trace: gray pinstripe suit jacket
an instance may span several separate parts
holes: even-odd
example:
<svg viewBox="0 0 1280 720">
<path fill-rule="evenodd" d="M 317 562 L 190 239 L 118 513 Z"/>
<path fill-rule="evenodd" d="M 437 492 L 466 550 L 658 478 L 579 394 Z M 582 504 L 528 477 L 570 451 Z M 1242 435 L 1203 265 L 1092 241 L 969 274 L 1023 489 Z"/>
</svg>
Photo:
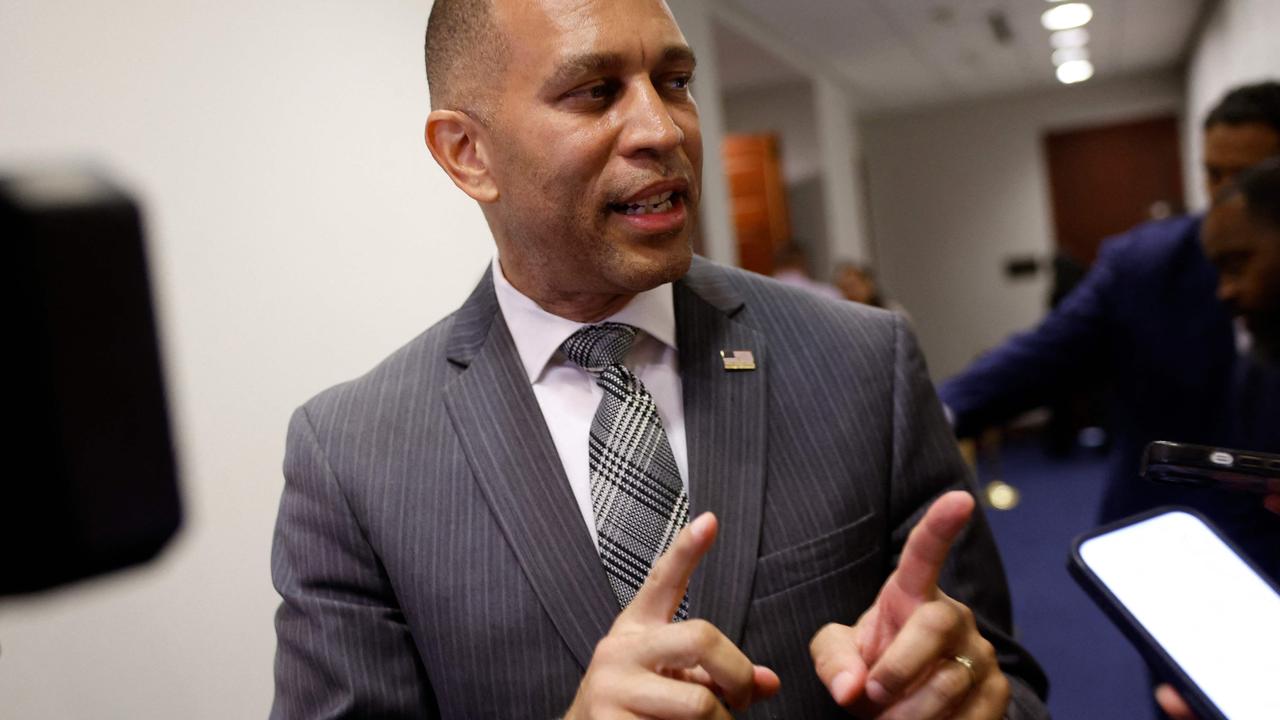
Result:
<svg viewBox="0 0 1280 720">
<path fill-rule="evenodd" d="M 272 718 L 551 718 L 566 710 L 597 641 L 606 634 L 618 608 L 496 301 L 488 274 L 463 306 L 360 378 L 330 389 L 305 404 L 292 417 L 272 560 L 274 584 L 284 599 L 277 615 L 276 695 Z M 691 582 L 691 615 L 713 622 L 754 661 L 775 668 L 784 683 L 780 695 L 749 710 L 747 717 L 809 718 L 844 717 L 818 682 L 808 655 L 808 640 L 827 621 L 853 622 L 874 598 L 914 520 L 936 494 L 969 483 L 910 332 L 897 316 L 849 303 L 828 301 L 751 274 L 696 259 L 688 275 L 675 284 L 678 346 L 685 405 L 692 512 L 716 511 L 722 534 Z M 1015 683 L 1014 717 L 1048 717 L 1032 687 L 1043 695 L 1045 680 L 1035 663 L 1008 638 L 1010 611 L 1003 571 L 986 524 L 980 519 L 966 531 L 943 575 L 943 589 L 972 607 Z M 720 350 L 752 350 L 758 370 L 726 373 Z"/>
</svg>

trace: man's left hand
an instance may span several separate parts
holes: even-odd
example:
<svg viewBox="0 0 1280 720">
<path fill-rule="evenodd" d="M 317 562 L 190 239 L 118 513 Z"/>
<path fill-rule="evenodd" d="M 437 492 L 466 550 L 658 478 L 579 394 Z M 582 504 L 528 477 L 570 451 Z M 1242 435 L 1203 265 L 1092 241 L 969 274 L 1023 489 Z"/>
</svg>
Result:
<svg viewBox="0 0 1280 720">
<path fill-rule="evenodd" d="M 926 719 L 935 718 L 1000 719 L 1010 700 L 1009 682 L 999 668 L 993 646 L 978 632 L 971 609 L 941 592 L 936 583 L 951 547 L 973 513 L 975 499 L 966 492 L 954 491 L 938 498 L 908 536 L 897 568 L 883 586 L 875 602 L 853 626 L 828 624 L 813 637 L 810 648 L 817 672 L 836 702 L 861 717 Z"/>
</svg>

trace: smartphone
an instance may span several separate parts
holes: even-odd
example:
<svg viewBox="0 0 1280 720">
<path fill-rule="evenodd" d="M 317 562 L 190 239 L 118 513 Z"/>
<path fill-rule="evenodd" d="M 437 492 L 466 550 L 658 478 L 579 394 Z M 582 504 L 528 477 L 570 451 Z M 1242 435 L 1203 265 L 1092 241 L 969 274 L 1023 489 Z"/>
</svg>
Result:
<svg viewBox="0 0 1280 720">
<path fill-rule="evenodd" d="M 1072 575 L 1135 645 L 1157 672 L 1177 687 L 1202 720 L 1275 720 L 1280 717 L 1280 660 L 1280 591 L 1199 514 L 1184 508 L 1160 508 L 1095 530 L 1075 539 L 1068 564 Z"/>
<path fill-rule="evenodd" d="M 1280 455 L 1207 446 L 1158 441 L 1149 444 L 1145 449 L 1141 469 L 1142 476 L 1160 482 L 1201 487 L 1214 487 L 1228 490 L 1261 493 L 1280 493 Z"/>
</svg>

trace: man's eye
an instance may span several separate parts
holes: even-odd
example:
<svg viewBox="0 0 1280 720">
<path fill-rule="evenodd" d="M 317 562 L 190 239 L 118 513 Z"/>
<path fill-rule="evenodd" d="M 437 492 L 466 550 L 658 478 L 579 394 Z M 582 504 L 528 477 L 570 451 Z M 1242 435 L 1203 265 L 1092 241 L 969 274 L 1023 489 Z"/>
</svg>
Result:
<svg viewBox="0 0 1280 720">
<path fill-rule="evenodd" d="M 677 75 L 667 79 L 667 85 L 674 90 L 680 91 L 684 91 L 689 89 L 693 80 L 692 75 Z"/>
<path fill-rule="evenodd" d="M 610 99 L 616 94 L 617 90 L 616 84 L 607 82 L 600 82 L 582 87 L 569 93 L 568 98 L 573 100 L 593 102 L 597 102 Z"/>
</svg>

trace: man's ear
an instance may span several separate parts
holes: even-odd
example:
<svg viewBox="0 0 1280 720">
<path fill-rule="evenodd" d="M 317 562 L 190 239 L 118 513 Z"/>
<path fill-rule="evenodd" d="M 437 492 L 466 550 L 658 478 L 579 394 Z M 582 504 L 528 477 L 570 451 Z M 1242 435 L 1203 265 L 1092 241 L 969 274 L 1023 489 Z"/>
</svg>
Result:
<svg viewBox="0 0 1280 720">
<path fill-rule="evenodd" d="M 458 187 L 478 202 L 489 203 L 498 199 L 499 191 L 490 170 L 487 135 L 484 127 L 466 113 L 452 110 L 433 110 L 428 117 L 425 130 L 426 143 L 433 157 Z"/>
</svg>

